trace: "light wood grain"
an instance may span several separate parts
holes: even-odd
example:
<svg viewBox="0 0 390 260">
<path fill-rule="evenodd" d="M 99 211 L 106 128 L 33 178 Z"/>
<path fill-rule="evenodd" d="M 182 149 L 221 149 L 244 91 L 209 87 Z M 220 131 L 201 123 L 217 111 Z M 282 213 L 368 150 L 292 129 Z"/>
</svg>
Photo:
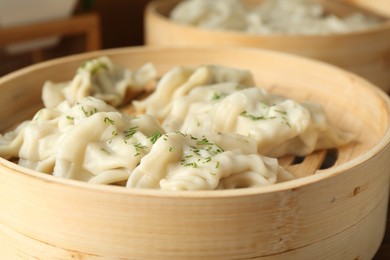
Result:
<svg viewBox="0 0 390 260">
<path fill-rule="evenodd" d="M 389 116 L 390 106 L 389 98 L 379 89 L 352 74 L 330 66 L 301 58 L 263 50 L 219 48 L 128 48 L 84 54 L 51 61 L 30 67 L 0 78 L 0 104 L 7 104 L 0 110 L 1 130 L 5 130 L 20 120 L 28 118 L 41 105 L 40 90 L 45 80 L 59 81 L 69 79 L 84 60 L 106 54 L 116 63 L 134 69 L 147 62 L 153 62 L 161 75 L 176 65 L 197 65 L 210 63 L 252 70 L 257 84 L 277 93 L 299 100 L 310 100 L 322 104 L 332 123 L 338 127 L 357 134 L 357 142 L 339 149 L 339 155 L 335 166 L 322 170 L 317 170 L 324 157 L 324 152 L 319 152 L 305 158 L 302 163 L 292 166 L 297 176 L 306 176 L 309 170 L 312 175 L 288 182 L 257 189 L 245 189 L 221 191 L 181 192 L 164 192 L 152 190 L 128 190 L 122 187 L 95 185 L 58 178 L 25 169 L 15 164 L 0 158 L 0 259 L 255 259 L 372 259 L 379 246 L 384 235 L 389 192 L 390 146 Z M 291 164 L 295 158 L 281 158 L 284 164 Z"/>
<path fill-rule="evenodd" d="M 344 68 L 364 77 L 386 91 L 390 90 L 390 21 L 387 17 L 381 24 L 373 28 L 358 32 L 343 34 L 323 36 L 275 35 L 252 35 L 243 33 L 224 31 L 201 29 L 191 26 L 184 26 L 170 20 L 167 15 L 180 0 L 158 0 L 150 2 L 147 7 L 145 15 L 145 41 L 147 45 L 162 46 L 239 46 L 270 49 L 304 56 L 316 59 Z M 328 0 L 322 1 L 332 13 L 346 14 L 357 7 L 350 8 L 343 3 Z"/>
<path fill-rule="evenodd" d="M 355 4 L 362 7 L 369 9 L 386 16 L 390 17 L 390 1 L 386 0 L 368 0 L 370 1 L 364 0 L 338 0 L 340 1 L 344 1 L 348 3 Z"/>
</svg>

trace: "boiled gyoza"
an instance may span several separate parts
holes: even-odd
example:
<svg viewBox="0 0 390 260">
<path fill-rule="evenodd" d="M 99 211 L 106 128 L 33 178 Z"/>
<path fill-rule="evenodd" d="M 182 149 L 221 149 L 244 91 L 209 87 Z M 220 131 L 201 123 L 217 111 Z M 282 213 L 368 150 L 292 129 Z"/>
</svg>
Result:
<svg viewBox="0 0 390 260">
<path fill-rule="evenodd" d="M 247 12 L 245 7 L 237 0 L 198 0 L 194 1 L 183 1 L 173 9 L 170 15 L 171 19 L 172 19 L 183 24 L 194 25 L 201 27 L 214 29 L 246 30 L 245 29 L 247 25 L 245 19 Z"/>
<path fill-rule="evenodd" d="M 146 65 L 133 73 L 115 66 L 108 58 L 102 57 L 87 62 L 80 68 L 71 82 L 57 84 L 45 83 L 43 94 L 45 108 L 38 111 L 32 119 L 22 123 L 13 130 L 0 136 L 0 156 L 17 162 L 24 167 L 59 177 L 99 184 L 114 184 L 134 188 L 173 190 L 208 190 L 259 187 L 293 179 L 292 175 L 281 168 L 276 158 L 288 154 L 304 156 L 318 149 L 328 149 L 348 143 L 353 137 L 330 125 L 321 106 L 310 102 L 300 103 L 256 87 L 252 74 L 246 70 L 210 65 L 195 67 L 175 67 L 162 76 L 153 93 L 144 99 L 133 101 L 136 117 L 118 110 L 109 104 L 121 104 L 127 87 L 140 88 L 157 75 L 152 65 Z"/>
<path fill-rule="evenodd" d="M 65 101 L 55 108 L 45 108 L 39 111 L 31 121 L 27 121 L 14 131 L 0 139 L 0 156 L 19 157 L 19 164 L 25 167 L 54 175 L 60 177 L 104 184 L 126 181 L 132 170 L 136 167 L 140 160 L 150 149 L 156 137 L 164 133 L 155 119 L 148 115 L 144 115 L 134 118 L 121 113 L 101 100 L 89 97 L 83 99 L 72 107 Z"/>
<path fill-rule="evenodd" d="M 226 80 L 221 83 L 199 84 L 188 90 L 183 88 L 187 83 L 177 84 L 166 82 L 152 98 L 142 101 L 146 106 L 146 111 L 160 118 L 164 129 L 168 132 L 180 131 L 184 133 L 196 133 L 205 129 L 214 132 L 235 133 L 248 136 L 256 140 L 259 153 L 269 156 L 278 157 L 288 154 L 303 156 L 311 153 L 315 150 L 336 147 L 352 141 L 352 136 L 333 127 L 328 123 L 324 112 L 320 106 L 309 102 L 301 103 L 270 93 L 263 89 L 248 85 L 248 81 L 241 85 L 239 80 L 233 81 Z M 164 114 L 160 113 L 154 114 L 156 105 L 152 100 L 158 99 L 158 93 L 163 93 L 165 89 L 169 89 L 170 97 L 166 99 Z M 198 68 L 202 70 L 208 66 Z"/>
<path fill-rule="evenodd" d="M 329 34 L 344 33 L 362 30 L 375 26 L 379 24 L 379 20 L 375 17 L 366 13 L 356 12 L 343 16 L 331 12 L 324 7 L 324 5 L 317 1 L 307 0 L 270 0 L 254 1 L 232 0 L 184 0 L 177 4 L 170 14 L 170 18 L 177 23 L 187 25 L 216 30 L 229 30 L 264 35 L 279 34 L 324 35 Z"/>
<path fill-rule="evenodd" d="M 239 135 L 213 134 L 198 136 L 185 134 L 178 132 L 166 134 L 159 138 L 152 148 L 149 154 L 142 158 L 139 166 L 136 167 L 130 176 L 127 183 L 127 188 L 143 188 L 169 190 L 206 190 L 239 188 L 264 186 L 287 180 L 292 179 L 292 175 L 284 171 L 278 164 L 276 159 L 261 156 L 257 154 L 256 146 L 251 139 Z M 223 141 L 228 138 L 227 142 Z"/>
<path fill-rule="evenodd" d="M 160 119 L 168 115 L 171 109 L 172 101 L 178 98 L 186 95 L 194 88 L 198 86 L 227 82 L 233 82 L 244 85 L 254 85 L 254 80 L 252 74 L 248 71 L 213 65 L 208 65 L 197 68 L 183 67 L 176 67 L 164 74 L 159 83 L 157 84 L 156 89 L 146 100 L 133 102 L 133 104 L 138 111 L 150 114 Z"/>
<path fill-rule="evenodd" d="M 43 87 L 42 98 L 46 108 L 52 108 L 56 106 L 61 102 L 66 100 L 72 105 L 84 98 L 88 96 L 93 96 L 105 101 L 114 106 L 121 105 L 125 97 L 128 90 L 135 91 L 141 91 L 145 86 L 156 78 L 157 73 L 151 62 L 144 65 L 137 70 L 133 71 L 126 69 L 112 63 L 109 58 L 105 56 L 86 61 L 78 70 L 73 79 L 69 82 L 54 83 L 50 81 L 46 82 Z"/>
</svg>

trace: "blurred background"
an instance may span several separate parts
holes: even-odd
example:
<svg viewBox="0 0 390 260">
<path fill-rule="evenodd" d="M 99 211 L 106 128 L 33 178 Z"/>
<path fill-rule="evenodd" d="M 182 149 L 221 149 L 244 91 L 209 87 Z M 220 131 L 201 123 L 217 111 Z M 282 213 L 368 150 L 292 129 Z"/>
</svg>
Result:
<svg viewBox="0 0 390 260">
<path fill-rule="evenodd" d="M 31 64 L 58 57 L 99 49 L 106 49 L 129 46 L 142 45 L 144 37 L 143 24 L 144 9 L 151 0 L 48 0 L 0 0 L 0 76 Z M 360 5 L 381 12 L 390 10 L 390 0 L 340 0 Z M 383 3 L 387 3 L 385 9 Z"/>
<path fill-rule="evenodd" d="M 59 1 L 47 0 L 0 0 L 0 76 L 28 65 L 49 59 L 96 49 L 105 49 L 143 44 L 143 11 L 149 0 L 63 0 Z M 43 34 L 53 34 L 49 37 L 40 38 L 36 40 L 38 36 Z M 93 34 L 90 39 L 88 34 Z"/>
</svg>

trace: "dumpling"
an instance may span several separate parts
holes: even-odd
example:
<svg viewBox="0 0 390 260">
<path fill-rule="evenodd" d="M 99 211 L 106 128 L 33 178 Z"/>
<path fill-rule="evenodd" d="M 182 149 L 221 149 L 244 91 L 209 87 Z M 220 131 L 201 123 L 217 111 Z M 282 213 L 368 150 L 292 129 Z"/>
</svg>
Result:
<svg viewBox="0 0 390 260">
<path fill-rule="evenodd" d="M 33 120 L 26 122 L 14 131 L 4 137 L 7 142 L 0 143 L 0 152 L 11 150 L 13 153 L 0 153 L 0 156 L 6 156 L 19 157 L 19 164 L 25 167 L 60 177 L 102 184 L 116 183 L 126 181 L 130 173 L 137 165 L 142 157 L 148 153 L 153 144 L 164 132 L 152 116 L 144 115 L 134 118 L 121 113 L 101 100 L 91 97 L 86 97 L 72 107 L 65 101 L 55 108 L 44 108 L 36 114 Z M 17 145 L 19 149 L 13 148 Z"/>
<path fill-rule="evenodd" d="M 267 156 L 278 157 L 288 154 L 303 156 L 311 153 L 315 150 L 335 147 L 343 145 L 351 141 L 354 137 L 333 127 L 328 123 L 323 109 L 318 105 L 306 102 L 302 104 L 280 96 L 269 93 L 263 89 L 252 87 L 238 87 L 233 83 L 223 83 L 195 88 L 185 96 L 172 100 L 170 114 L 163 119 L 163 126 L 166 131 L 180 131 L 186 133 L 196 133 L 204 129 L 215 132 L 236 133 L 250 137 L 256 140 L 259 153 Z"/>
<path fill-rule="evenodd" d="M 246 26 L 245 16 L 246 18 L 246 11 L 244 5 L 242 5 L 240 1 L 234 0 L 197 0 L 195 1 L 183 1 L 173 9 L 170 15 L 170 18 L 175 21 L 182 24 L 199 26 L 205 28 L 216 29 L 244 30 Z"/>
<path fill-rule="evenodd" d="M 186 0 L 177 4 L 170 14 L 170 19 L 180 24 L 196 26 L 201 28 L 225 30 L 230 30 L 255 34 L 285 34 L 320 35 L 351 32 L 369 28 L 376 25 L 380 22 L 378 18 L 365 14 L 356 12 L 340 17 L 333 13 L 329 13 L 323 5 L 317 1 L 307 0 L 273 0 L 253 1 L 231 0 Z"/>
<path fill-rule="evenodd" d="M 278 164 L 276 159 L 269 158 L 261 156 L 256 153 L 256 145 L 253 144 L 251 139 L 234 135 L 213 134 L 198 136 L 185 134 L 178 132 L 163 135 L 154 145 L 149 154 L 142 158 L 139 166 L 136 167 L 130 176 L 127 183 L 127 188 L 143 188 L 169 190 L 209 190 L 231 188 L 258 187 L 273 184 L 282 180 L 293 179 L 292 175 L 284 171 Z M 230 141 L 225 142 L 226 138 Z"/>
<path fill-rule="evenodd" d="M 195 68 L 185 67 L 177 67 L 164 74 L 157 86 L 155 91 L 147 98 L 141 101 L 134 101 L 133 104 L 137 111 L 140 113 L 144 112 L 161 119 L 170 113 L 172 101 L 184 96 L 188 94 L 195 87 L 219 83 L 230 82 L 236 83 L 236 85 L 246 85 L 250 86 L 254 85 L 254 80 L 252 75 L 249 71 L 213 65 L 206 65 Z"/>
<path fill-rule="evenodd" d="M 50 81 L 45 82 L 42 93 L 42 98 L 46 108 L 51 108 L 56 107 L 62 101 L 67 100 L 72 106 L 82 99 L 88 96 L 93 96 L 115 106 L 121 105 L 128 91 L 139 92 L 149 83 L 155 80 L 157 73 L 155 68 L 150 62 L 134 71 L 127 70 L 112 63 L 108 57 L 103 56 L 98 58 L 87 61 L 79 68 L 74 78 L 69 82 L 54 83 Z"/>
<path fill-rule="evenodd" d="M 23 142 L 23 135 L 26 127 L 29 123 L 29 121 L 26 121 L 17 126 L 17 128 L 4 134 L 5 135 L 0 135 L 0 157 L 7 158 L 5 159 L 10 159 L 16 157 L 18 157 L 19 151 L 20 148 Z"/>
<path fill-rule="evenodd" d="M 169 113 L 166 117 L 162 118 L 162 127 L 168 132 L 181 131 L 187 133 L 192 133 L 194 130 L 199 131 L 205 129 L 207 130 L 217 132 L 213 124 L 214 119 L 212 113 L 215 106 L 225 98 L 230 95 L 241 89 L 249 88 L 247 86 L 238 84 L 234 82 L 225 82 L 210 85 L 206 85 L 192 89 L 187 95 L 172 100 Z M 225 124 L 229 124 L 230 120 L 228 116 L 223 118 Z M 229 107 L 234 104 L 225 104 Z"/>
</svg>

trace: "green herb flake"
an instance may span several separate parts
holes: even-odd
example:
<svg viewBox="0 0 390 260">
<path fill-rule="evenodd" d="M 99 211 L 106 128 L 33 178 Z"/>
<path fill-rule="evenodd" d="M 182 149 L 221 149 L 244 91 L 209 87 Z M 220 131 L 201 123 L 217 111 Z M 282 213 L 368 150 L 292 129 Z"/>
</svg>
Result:
<svg viewBox="0 0 390 260">
<path fill-rule="evenodd" d="M 188 136 L 187 135 L 183 133 L 178 131 L 178 132 L 175 133 L 182 135 L 184 137 Z"/>
<path fill-rule="evenodd" d="M 223 153 L 224 151 L 224 149 L 217 145 L 214 145 L 218 147 L 217 148 L 215 151 L 216 154 Z"/>
<path fill-rule="evenodd" d="M 100 62 L 96 64 L 95 64 L 91 70 L 91 74 L 93 75 L 95 74 L 100 70 L 108 70 L 108 66 L 105 64 L 101 62 Z"/>
<path fill-rule="evenodd" d="M 128 142 L 126 141 L 134 136 L 134 135 L 138 130 L 138 126 L 134 126 L 136 127 L 132 127 L 128 130 L 124 131 L 125 137 L 124 135 L 124 140 L 126 144 Z"/>
<path fill-rule="evenodd" d="M 109 155 L 111 155 L 111 153 L 104 148 L 101 148 L 100 150 Z"/>
<path fill-rule="evenodd" d="M 196 142 L 198 143 L 195 144 L 200 145 L 214 145 L 208 141 L 210 140 L 206 140 L 208 139 L 204 137 L 202 140 Z"/>
<path fill-rule="evenodd" d="M 108 66 L 104 63 L 100 61 L 94 60 L 86 60 L 80 67 L 80 69 L 87 69 L 88 64 L 92 64 L 90 71 L 91 74 L 93 75 L 97 73 L 98 71 L 103 69 L 108 70 Z"/>
<path fill-rule="evenodd" d="M 220 166 L 220 162 L 218 161 L 217 160 L 215 168 L 218 169 Z"/>
<path fill-rule="evenodd" d="M 267 119 L 266 117 L 262 116 L 257 116 L 250 114 L 246 111 L 244 111 L 239 115 L 247 118 L 248 118 L 254 121 Z"/>
<path fill-rule="evenodd" d="M 109 117 L 105 117 L 104 119 L 104 123 L 108 123 L 109 124 L 114 125 L 115 121 L 114 123 L 114 120 L 110 119 Z"/>
<path fill-rule="evenodd" d="M 219 100 L 227 96 L 228 95 L 224 93 L 214 92 L 212 98 L 212 100 Z"/>
<path fill-rule="evenodd" d="M 149 147 L 146 146 L 141 144 L 142 143 L 136 143 L 138 144 L 133 144 L 134 147 L 136 151 L 136 154 L 133 156 L 137 156 L 140 155 L 140 150 L 143 150 Z"/>
<path fill-rule="evenodd" d="M 93 110 L 87 110 L 89 111 L 85 110 L 86 109 L 82 106 L 81 105 L 81 109 L 85 116 L 88 117 L 89 117 L 98 112 L 96 108 L 91 109 Z"/>
<path fill-rule="evenodd" d="M 194 162 L 186 163 L 182 162 L 182 165 L 186 167 L 188 167 L 197 168 L 198 166 L 196 162 Z"/>
<path fill-rule="evenodd" d="M 66 116 L 67 119 L 73 121 L 74 119 L 74 117 L 68 116 Z"/>
<path fill-rule="evenodd" d="M 191 151 L 200 156 L 200 150 L 198 149 L 194 149 Z"/>
<path fill-rule="evenodd" d="M 278 110 L 275 109 L 274 111 L 283 115 L 287 115 L 287 112 L 286 111 Z"/>
<path fill-rule="evenodd" d="M 244 111 L 239 115 L 245 117 L 254 121 L 261 120 L 268 120 L 277 118 L 276 116 L 272 116 L 268 117 L 263 115 L 261 116 L 257 116 L 250 114 L 246 111 Z M 284 113 L 288 114 L 286 113 L 288 112 L 277 110 L 275 110 L 275 111 L 284 115 L 285 115 Z"/>
<path fill-rule="evenodd" d="M 149 138 L 150 140 L 153 144 L 162 136 L 161 132 L 157 130 L 157 131 L 152 134 Z"/>
</svg>

